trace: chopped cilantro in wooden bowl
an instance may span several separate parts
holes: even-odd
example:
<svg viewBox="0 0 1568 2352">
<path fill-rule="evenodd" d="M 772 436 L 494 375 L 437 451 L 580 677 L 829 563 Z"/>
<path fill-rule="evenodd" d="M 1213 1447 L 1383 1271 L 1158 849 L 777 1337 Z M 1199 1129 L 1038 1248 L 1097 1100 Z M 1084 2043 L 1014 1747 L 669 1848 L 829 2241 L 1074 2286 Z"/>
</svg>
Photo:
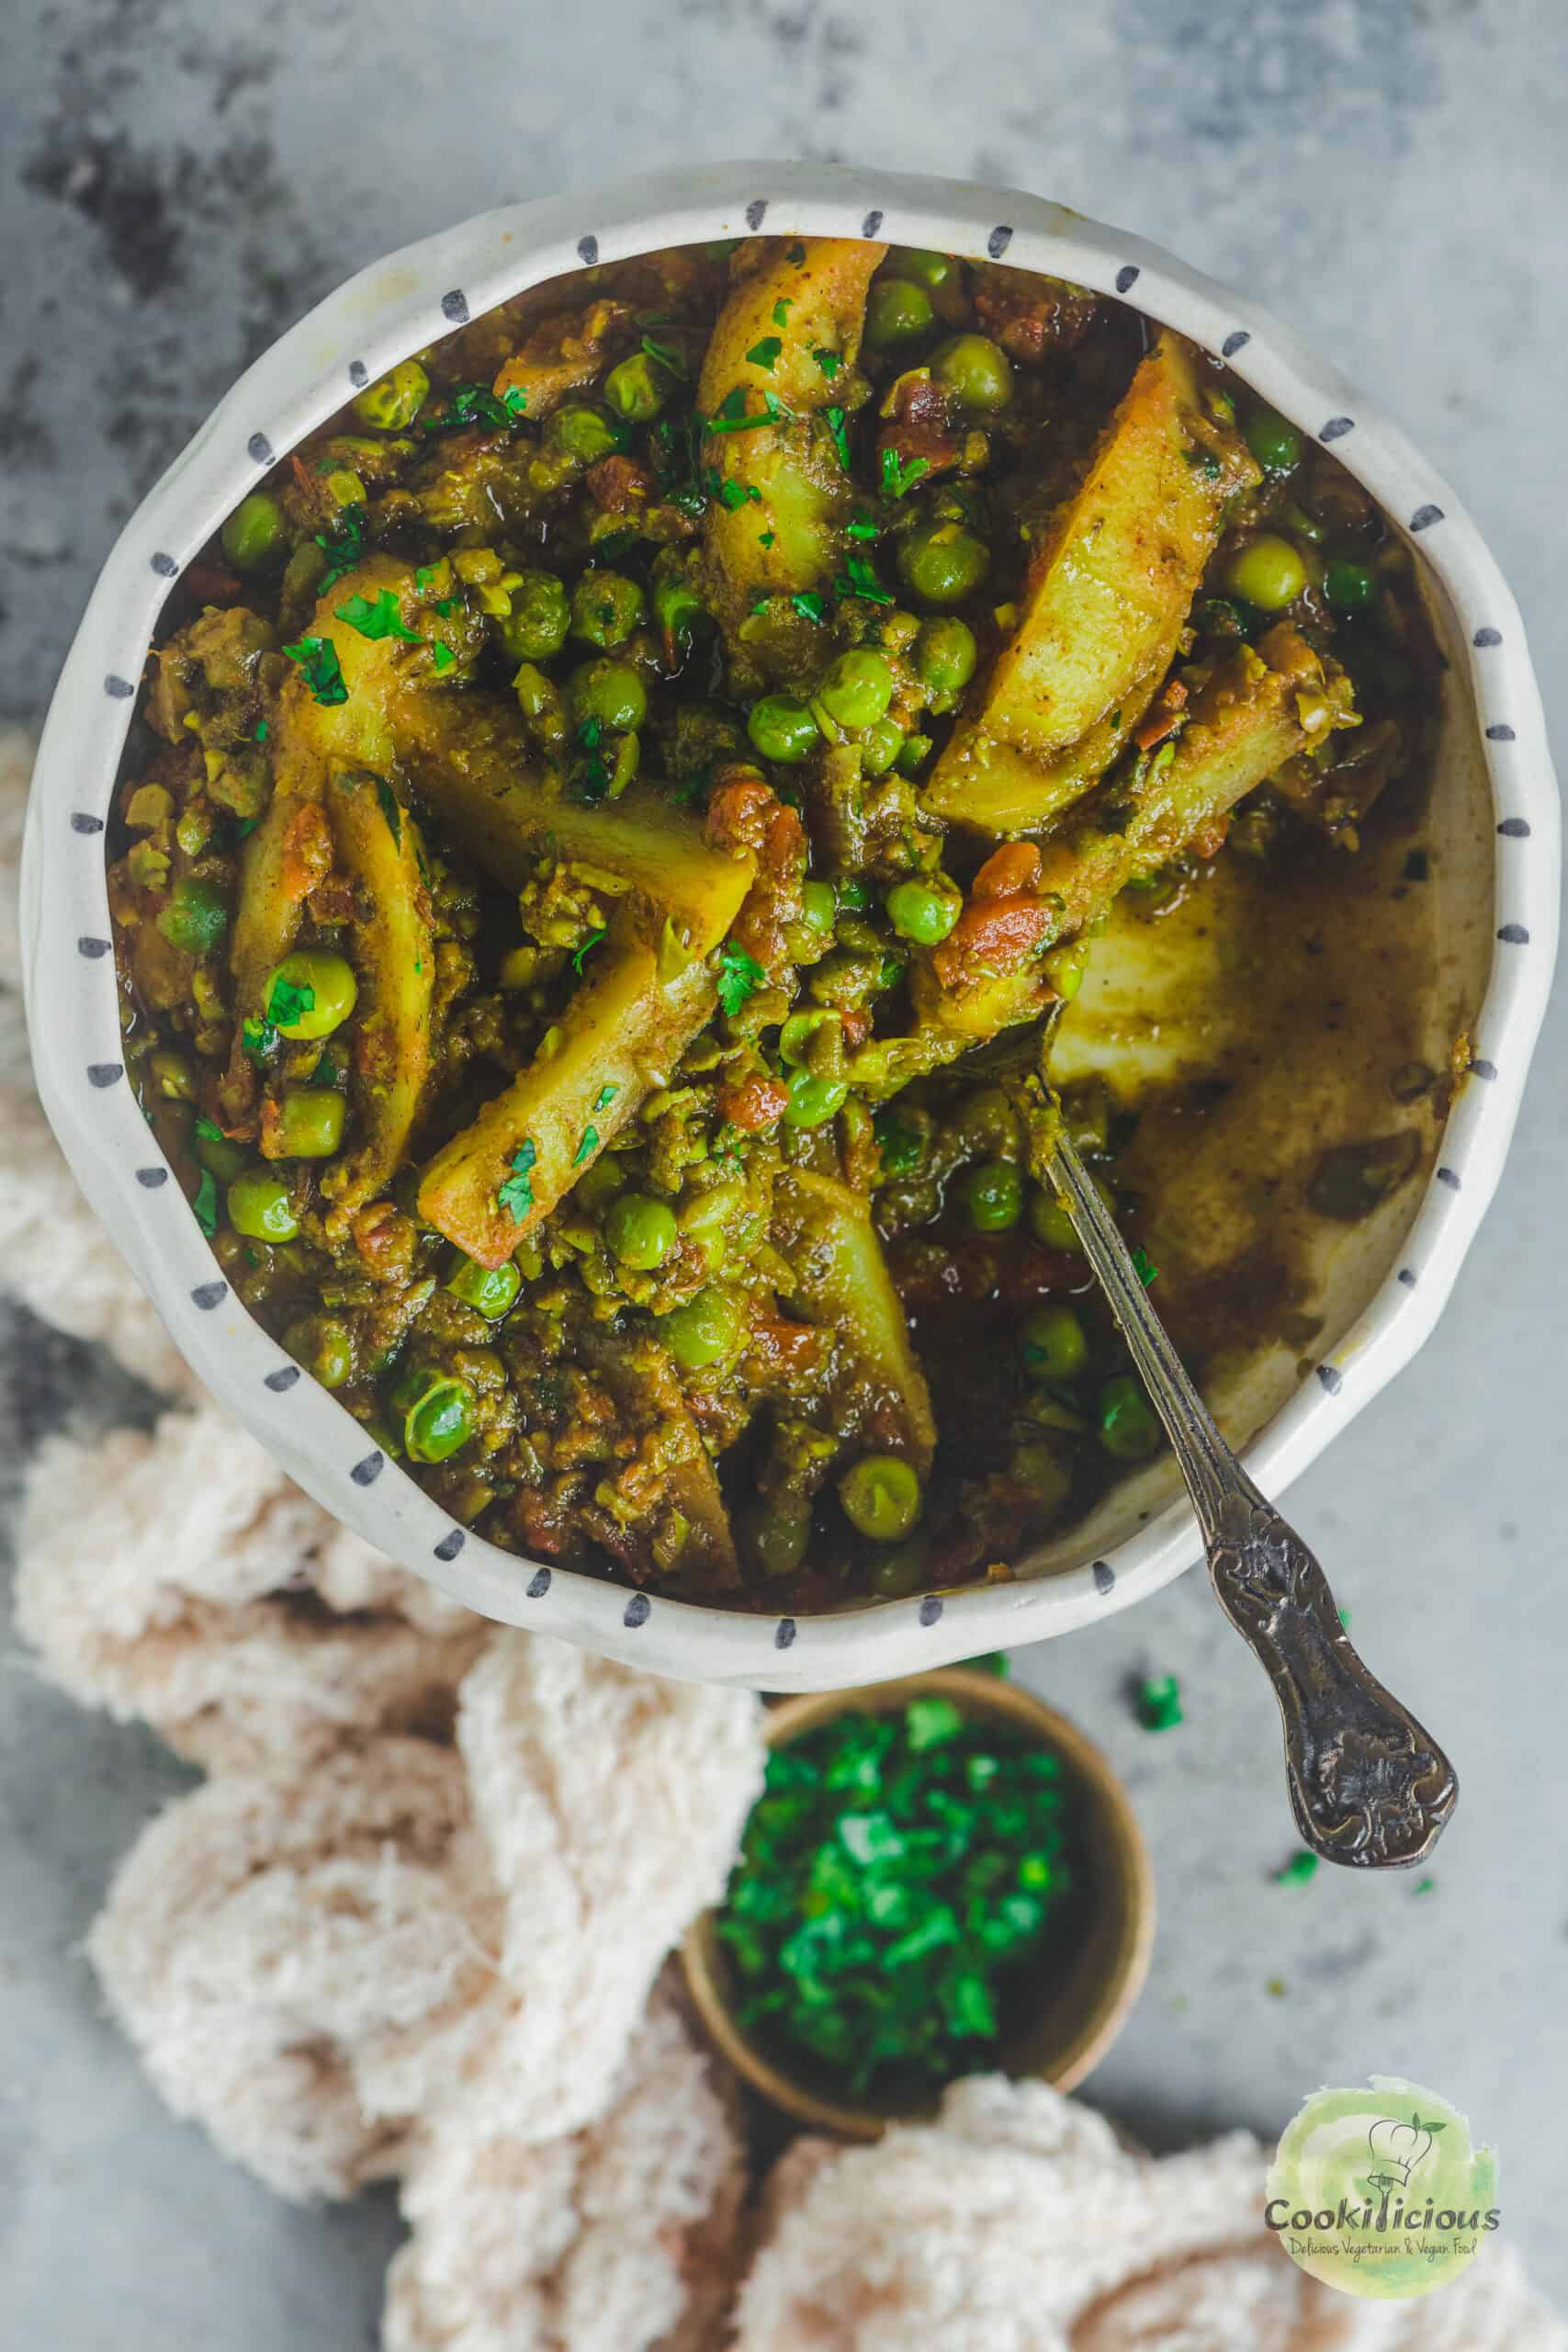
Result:
<svg viewBox="0 0 1568 2352">
<path fill-rule="evenodd" d="M 770 1716 L 768 1784 L 750 1815 L 724 1904 L 694 1928 L 684 1952 L 688 1979 L 711 2033 L 733 2064 L 780 2108 L 820 2128 L 871 2137 L 892 2120 L 929 2112 L 949 2080 L 979 2071 L 1039 2075 L 1066 2088 L 1083 2078 L 1114 2038 L 1144 1980 L 1153 1933 L 1153 1889 L 1146 1851 L 1119 1782 L 1084 1736 L 1025 1690 L 962 1668 L 870 1688 L 787 1701 Z"/>
</svg>

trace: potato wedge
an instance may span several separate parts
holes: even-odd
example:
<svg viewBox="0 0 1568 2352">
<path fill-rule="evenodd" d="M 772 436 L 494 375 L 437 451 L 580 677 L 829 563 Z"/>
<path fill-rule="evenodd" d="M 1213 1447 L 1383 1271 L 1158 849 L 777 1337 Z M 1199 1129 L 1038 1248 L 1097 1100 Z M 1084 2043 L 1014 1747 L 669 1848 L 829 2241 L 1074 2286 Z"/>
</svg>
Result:
<svg viewBox="0 0 1568 2352">
<path fill-rule="evenodd" d="M 541 770 L 515 709 L 493 695 L 441 688 L 423 648 L 391 635 L 369 640 L 338 614 L 355 596 L 372 605 L 390 592 L 403 628 L 416 625 L 421 605 L 410 565 L 378 554 L 344 576 L 319 604 L 307 633 L 331 643 L 347 692 L 340 703 L 319 704 L 298 674 L 286 681 L 276 730 L 275 757 L 280 793 L 320 797 L 334 770 L 367 768 L 383 776 L 401 768 L 423 803 L 498 882 L 517 889 L 530 877 L 541 851 L 551 846 L 564 858 L 597 865 L 670 915 L 693 954 L 706 955 L 732 923 L 754 876 L 751 858 L 706 845 L 697 822 L 647 786 L 636 786 L 615 801 L 579 803 L 561 795 L 557 780 Z"/>
<path fill-rule="evenodd" d="M 1142 361 L 1079 489 L 1060 507 L 1031 571 L 1015 634 L 1002 650 L 940 760 L 920 798 L 930 813 L 986 833 L 1008 835 L 1043 828 L 1111 763 L 1165 675 L 1233 493 L 1258 479 L 1258 469 L 1234 429 L 1206 413 L 1192 346 L 1167 330 Z"/>
<path fill-rule="evenodd" d="M 428 1164 L 417 1201 L 422 1217 L 479 1262 L 492 1269 L 505 1262 L 532 1228 L 551 1211 L 655 1088 L 667 1082 L 681 1053 L 709 1016 L 716 1001 L 715 984 L 702 962 L 692 963 L 671 980 L 660 978 L 658 947 L 647 938 L 647 912 L 630 900 L 617 911 L 589 977 L 566 1007 L 553 1052 L 539 1056 Z"/>
<path fill-rule="evenodd" d="M 837 1335 L 841 1373 L 834 1393 L 841 1427 L 852 1428 L 880 1449 L 902 1454 L 925 1476 L 934 1453 L 935 1430 L 925 1377 L 913 1351 L 904 1309 L 889 1273 L 866 1198 L 836 1180 L 793 1166 L 780 1172 L 773 1188 L 773 1240 L 795 1278 L 791 1302 L 807 1320 L 833 1329 Z"/>
<path fill-rule="evenodd" d="M 709 504 L 705 534 L 715 602 L 728 636 L 734 634 L 758 597 L 819 588 L 830 579 L 839 557 L 839 534 L 852 509 L 852 493 L 823 412 L 841 403 L 846 377 L 859 352 L 867 288 L 886 247 L 865 241 L 819 238 L 759 241 L 736 278 L 710 339 L 699 384 L 699 407 L 718 427 L 704 438 L 704 462 L 716 469 L 725 488 Z M 769 400 L 778 405 L 778 422 L 770 420 Z"/>
<path fill-rule="evenodd" d="M 338 1204 L 336 1222 L 344 1223 L 390 1179 L 403 1158 L 431 1067 L 435 951 L 420 839 L 412 814 L 401 807 L 386 780 L 359 768 L 333 775 L 326 802 L 339 862 L 354 879 L 357 910 L 352 952 L 359 989 L 355 1096 L 361 1128 L 358 1148 L 327 1170 L 321 1193 Z"/>
<path fill-rule="evenodd" d="M 624 1426 L 641 1440 L 656 1444 L 663 1468 L 663 1500 L 686 1521 L 685 1542 L 676 1563 L 656 1562 L 645 1539 L 637 1566 L 650 1580 L 672 1574 L 729 1588 L 740 1582 L 739 1563 L 716 1465 L 683 1400 L 679 1376 L 666 1349 L 659 1343 L 655 1331 L 615 1331 L 588 1323 L 581 1336 L 582 1352 L 614 1396 Z"/>
</svg>

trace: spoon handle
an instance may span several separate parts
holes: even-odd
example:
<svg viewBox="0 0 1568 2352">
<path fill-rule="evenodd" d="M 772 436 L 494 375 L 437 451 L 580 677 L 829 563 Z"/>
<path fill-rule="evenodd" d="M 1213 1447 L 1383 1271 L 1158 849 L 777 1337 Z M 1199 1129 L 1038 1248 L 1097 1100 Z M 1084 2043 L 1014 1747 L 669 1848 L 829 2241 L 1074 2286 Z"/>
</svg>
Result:
<svg viewBox="0 0 1568 2352">
<path fill-rule="evenodd" d="M 1255 1486 L 1222 1436 L 1179 1358 L 1112 1218 L 1069 1138 L 1058 1133 L 1052 1165 L 1078 1234 L 1177 1455 L 1202 1532 L 1212 1580 L 1221 1606 L 1268 1673 L 1281 1712 L 1290 1794 L 1302 1840 L 1324 1860 L 1371 1870 L 1407 1866 L 1427 1858 L 1458 1801 L 1452 1766 L 1423 1727 L 1373 1677 L 1349 1643 L 1318 1561 Z"/>
</svg>

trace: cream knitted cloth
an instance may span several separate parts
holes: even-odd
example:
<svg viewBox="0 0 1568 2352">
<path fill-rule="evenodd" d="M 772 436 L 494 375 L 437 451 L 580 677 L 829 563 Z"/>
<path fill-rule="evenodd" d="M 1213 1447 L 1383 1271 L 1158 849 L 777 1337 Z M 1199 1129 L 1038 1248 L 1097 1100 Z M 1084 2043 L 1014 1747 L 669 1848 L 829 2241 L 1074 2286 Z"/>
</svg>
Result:
<svg viewBox="0 0 1568 2352">
<path fill-rule="evenodd" d="M 173 1401 L 150 1432 L 50 1439 L 31 1464 L 22 1514 L 17 1619 L 45 1672 L 83 1703 L 147 1721 L 214 1777 L 150 1825 L 120 1868 L 89 1945 L 107 1997 L 164 2098 L 285 2197 L 345 2196 L 374 2177 L 396 2175 L 412 2234 L 389 2274 L 385 2352 L 1568 2352 L 1568 2333 L 1529 2291 L 1508 2250 L 1490 2248 L 1461 2284 L 1414 2306 L 1356 2304 L 1313 2286 L 1258 2236 L 1264 2155 L 1244 2136 L 1160 2163 L 1125 2154 L 1103 2121 L 1042 2086 L 980 2079 L 953 2087 L 935 2125 L 893 2132 L 874 2150 L 800 2142 L 775 2168 L 743 2230 L 744 2154 L 736 2101 L 659 1972 L 687 1921 L 719 1892 L 761 1771 L 757 1707 L 746 1695 L 660 1682 L 474 1619 L 370 1550 L 294 1488 L 199 1391 L 66 1173 L 29 1091 L 17 1001 L 14 859 L 30 748 L 0 736 L 0 1279 L 39 1316 L 107 1349 Z"/>
</svg>

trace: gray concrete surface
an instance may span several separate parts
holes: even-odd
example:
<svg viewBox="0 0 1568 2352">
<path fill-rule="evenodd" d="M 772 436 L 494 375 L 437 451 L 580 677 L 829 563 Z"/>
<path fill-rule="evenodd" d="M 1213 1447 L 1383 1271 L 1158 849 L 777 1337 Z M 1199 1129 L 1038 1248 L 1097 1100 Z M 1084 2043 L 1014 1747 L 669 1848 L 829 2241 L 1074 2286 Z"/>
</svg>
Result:
<svg viewBox="0 0 1568 2352">
<path fill-rule="evenodd" d="M 340 0 L 12 0 L 6 52 L 0 290 L 0 712 L 39 709 L 99 560 L 129 507 L 245 360 L 335 279 L 392 244 L 494 201 L 682 158 L 805 152 L 1024 184 L 1156 237 L 1281 310 L 1405 423 L 1487 528 L 1523 602 L 1555 720 L 1564 718 L 1562 378 L 1568 353 L 1562 216 L 1568 27 L 1558 0 L 1060 0 L 856 9 L 816 0 L 678 0 L 672 6 L 359 8 Z M 1194 1577 L 1129 1616 L 1020 1660 L 1020 1671 L 1102 1738 L 1134 1787 L 1156 1854 L 1164 1917 L 1152 1985 L 1090 2095 L 1161 2145 L 1240 2120 L 1272 2135 L 1312 2086 L 1405 2071 L 1461 2104 L 1502 2152 L 1506 2232 L 1568 2304 L 1568 1862 L 1557 1799 L 1568 1660 L 1560 1585 L 1568 1536 L 1563 1479 L 1563 1007 L 1557 1006 L 1505 1187 L 1434 1345 L 1294 1491 L 1293 1512 L 1333 1567 L 1364 1646 L 1448 1738 L 1466 1788 L 1429 1890 L 1331 1876 L 1283 1890 L 1269 1876 L 1292 1849 L 1269 1699 Z M 379 2267 L 396 2234 L 389 2206 L 295 2214 L 168 2119 L 99 2013 L 77 1946 L 116 1854 L 184 1776 L 148 1739 L 78 1715 L 9 1651 L 0 1680 L 0 2339 L 50 2352 L 155 2352 L 198 2341 L 211 2352 L 340 2352 L 373 2343 Z M 134 1410 L 125 1385 L 14 1317 L 4 1328 L 13 1462 L 51 1416 Z M 1128 1679 L 1152 1668 L 1182 1676 L 1188 1724 L 1153 1737 L 1130 1720 Z"/>
</svg>

